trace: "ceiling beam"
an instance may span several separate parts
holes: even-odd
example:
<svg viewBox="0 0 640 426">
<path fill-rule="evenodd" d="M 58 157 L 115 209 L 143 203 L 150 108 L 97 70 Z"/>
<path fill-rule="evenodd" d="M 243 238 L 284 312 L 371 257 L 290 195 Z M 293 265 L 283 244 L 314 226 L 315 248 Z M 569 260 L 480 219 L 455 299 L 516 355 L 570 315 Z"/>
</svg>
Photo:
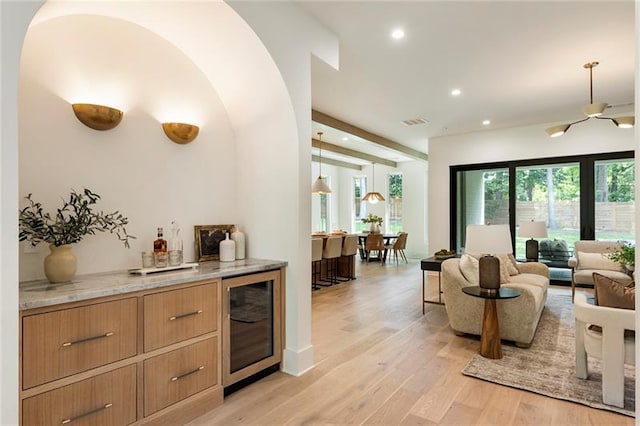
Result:
<svg viewBox="0 0 640 426">
<path fill-rule="evenodd" d="M 324 157 L 326 158 L 322 158 L 322 163 L 336 166 L 346 168 L 348 168 L 360 171 L 362 170 L 362 166 L 342 161 L 328 158 Z M 315 155 L 312 155 L 312 160 L 316 162 L 320 162 L 320 157 Z"/>
<path fill-rule="evenodd" d="M 372 163 L 383 164 L 395 168 L 397 167 L 397 163 L 393 161 L 354 150 L 336 145 L 330 144 L 326 142 L 321 142 L 320 140 L 312 138 L 312 147 L 317 148 L 323 147 L 321 149 L 328 151 L 372 162 Z"/>
<path fill-rule="evenodd" d="M 428 155 L 422 152 L 413 149 L 399 143 L 375 134 L 320 112 L 316 110 L 312 110 L 312 120 L 318 123 L 323 124 L 336 129 L 353 135 L 382 146 L 402 153 L 414 158 L 426 161 L 428 160 Z"/>
</svg>

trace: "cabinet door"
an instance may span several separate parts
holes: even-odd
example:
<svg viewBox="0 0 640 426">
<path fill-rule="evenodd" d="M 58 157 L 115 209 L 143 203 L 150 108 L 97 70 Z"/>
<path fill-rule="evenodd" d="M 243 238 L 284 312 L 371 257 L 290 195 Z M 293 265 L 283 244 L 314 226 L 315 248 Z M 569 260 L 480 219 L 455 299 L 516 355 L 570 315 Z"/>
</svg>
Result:
<svg viewBox="0 0 640 426">
<path fill-rule="evenodd" d="M 202 285 L 150 295 L 144 297 L 144 351 L 146 352 L 210 332 L 215 331 L 217 327 L 217 291 L 220 282 Z"/>
<path fill-rule="evenodd" d="M 68 424 L 75 426 L 112 425 L 127 425 L 136 421 L 136 365 L 131 365 L 26 399 L 22 403 L 22 424 L 39 426 Z"/>
<path fill-rule="evenodd" d="M 144 415 L 147 416 L 159 410 L 218 383 L 217 370 L 217 349 L 218 341 L 216 336 L 177 350 L 172 351 L 149 359 L 144 361 Z"/>
<path fill-rule="evenodd" d="M 23 387 L 25 389 L 119 360 L 136 355 L 137 311 L 137 302 L 134 297 L 120 300 L 23 317 L 22 329 Z"/>
</svg>

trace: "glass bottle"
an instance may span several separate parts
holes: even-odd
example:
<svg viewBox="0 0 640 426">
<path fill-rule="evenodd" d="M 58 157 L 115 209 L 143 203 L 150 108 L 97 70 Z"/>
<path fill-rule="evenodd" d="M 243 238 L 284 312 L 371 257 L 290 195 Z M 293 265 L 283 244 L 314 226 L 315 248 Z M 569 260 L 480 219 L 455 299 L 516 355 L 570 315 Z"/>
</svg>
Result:
<svg viewBox="0 0 640 426">
<path fill-rule="evenodd" d="M 167 267 L 167 241 L 163 237 L 163 228 L 158 226 L 157 231 L 157 238 L 154 242 L 154 251 L 155 267 Z"/>
<path fill-rule="evenodd" d="M 176 220 L 172 220 L 172 228 L 171 239 L 169 243 L 168 262 L 170 266 L 175 266 L 183 264 L 183 247 L 182 240 L 180 236 L 180 229 Z"/>
</svg>

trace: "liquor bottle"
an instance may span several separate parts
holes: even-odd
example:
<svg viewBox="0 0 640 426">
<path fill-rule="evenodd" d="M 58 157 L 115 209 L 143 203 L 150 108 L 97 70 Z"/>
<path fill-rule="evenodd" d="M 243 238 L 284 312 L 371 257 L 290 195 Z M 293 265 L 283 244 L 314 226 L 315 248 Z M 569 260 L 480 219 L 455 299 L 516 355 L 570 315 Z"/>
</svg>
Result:
<svg viewBox="0 0 640 426">
<path fill-rule="evenodd" d="M 158 238 L 154 242 L 154 251 L 155 267 L 167 267 L 167 241 L 163 237 L 163 228 L 158 226 L 157 230 L 157 234 Z"/>
</svg>

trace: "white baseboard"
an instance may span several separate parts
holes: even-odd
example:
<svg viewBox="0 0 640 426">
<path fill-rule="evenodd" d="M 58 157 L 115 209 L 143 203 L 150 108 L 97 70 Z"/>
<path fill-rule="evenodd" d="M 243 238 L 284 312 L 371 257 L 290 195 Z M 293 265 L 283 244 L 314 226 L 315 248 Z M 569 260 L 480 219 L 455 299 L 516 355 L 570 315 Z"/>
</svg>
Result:
<svg viewBox="0 0 640 426">
<path fill-rule="evenodd" d="M 312 345 L 308 346 L 308 347 L 298 351 L 288 348 L 284 350 L 283 357 L 283 363 L 282 372 L 296 376 L 300 376 L 310 370 L 314 367 L 314 349 Z"/>
</svg>

